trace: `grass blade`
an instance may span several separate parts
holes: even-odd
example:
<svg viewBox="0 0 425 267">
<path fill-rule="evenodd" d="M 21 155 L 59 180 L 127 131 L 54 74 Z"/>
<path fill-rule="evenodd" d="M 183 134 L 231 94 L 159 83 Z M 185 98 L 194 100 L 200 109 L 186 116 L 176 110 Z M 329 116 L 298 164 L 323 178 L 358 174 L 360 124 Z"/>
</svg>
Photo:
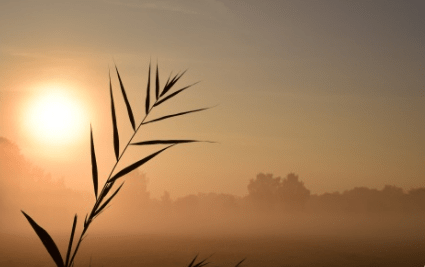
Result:
<svg viewBox="0 0 425 267">
<path fill-rule="evenodd" d="M 195 265 L 193 266 L 196 267 L 201 267 L 205 266 L 209 264 L 209 262 L 204 262 L 208 259 L 205 259 Z"/>
<path fill-rule="evenodd" d="M 114 181 L 130 172 L 139 167 L 153 158 L 165 150 L 175 145 L 176 144 L 172 144 L 172 145 L 166 147 L 140 160 L 125 168 L 110 178 L 109 182 L 114 182 Z"/>
<path fill-rule="evenodd" d="M 240 261 L 240 262 L 235 265 L 235 267 L 238 267 L 247 259 L 245 258 Z"/>
<path fill-rule="evenodd" d="M 110 89 L 111 107 L 112 118 L 113 128 L 113 136 L 114 150 L 117 161 L 119 157 L 119 136 L 117 126 L 115 110 L 113 96 L 112 90 L 111 77 L 109 73 Z"/>
<path fill-rule="evenodd" d="M 91 154 L 92 172 L 92 176 L 94 188 L 95 196 L 97 200 L 98 188 L 98 172 L 96 159 L 94 147 L 93 136 L 92 132 L 92 128 L 90 125 L 90 129 L 91 147 Z"/>
<path fill-rule="evenodd" d="M 115 196 L 120 190 L 124 183 L 125 182 L 123 182 L 116 191 L 112 194 L 110 198 L 109 198 L 96 210 L 95 215 L 96 216 L 100 214 L 109 203 Z"/>
<path fill-rule="evenodd" d="M 198 255 L 197 254 L 188 266 L 189 267 L 201 267 L 205 266 L 209 264 L 209 262 L 206 262 L 207 259 L 211 257 L 206 258 L 203 260 L 195 264 L 196 258 L 197 260 Z"/>
<path fill-rule="evenodd" d="M 50 255 L 58 267 L 64 267 L 64 263 L 60 253 L 55 243 L 49 234 L 41 227 L 28 215 L 23 211 L 21 211 L 28 221 L 40 239 Z"/>
<path fill-rule="evenodd" d="M 197 82 L 195 83 L 180 89 L 171 94 L 164 98 L 154 104 L 154 106 L 157 106 L 169 99 L 173 97 L 186 89 L 200 82 Z"/>
<path fill-rule="evenodd" d="M 84 227 L 85 229 L 88 224 L 88 214 L 86 214 L 84 221 Z"/>
<path fill-rule="evenodd" d="M 160 85 L 159 82 L 159 76 L 158 65 L 157 63 L 156 74 L 156 100 L 158 100 L 159 96 Z"/>
<path fill-rule="evenodd" d="M 73 241 L 74 236 L 76 227 L 77 219 L 77 214 L 75 214 L 74 220 L 72 228 L 72 230 L 69 243 L 68 249 L 66 257 L 65 266 L 68 267 L 69 259 L 70 254 L 71 252 Z"/>
<path fill-rule="evenodd" d="M 167 83 L 162 92 L 160 96 L 162 96 L 166 94 L 177 82 L 186 72 L 187 70 L 184 71 L 184 72 L 179 75 L 180 74 L 175 75 L 173 79 L 168 83 Z"/>
<path fill-rule="evenodd" d="M 166 88 L 169 83 L 172 73 L 173 72 L 171 72 L 165 84 L 164 88 L 165 90 L 165 86 Z M 162 93 L 159 95 L 161 96 L 164 94 Z"/>
<path fill-rule="evenodd" d="M 198 256 L 197 254 L 188 266 L 189 267 L 193 267 L 193 265 L 195 261 Z"/>
<path fill-rule="evenodd" d="M 209 109 L 210 108 L 204 108 L 200 109 L 192 110 L 188 111 L 174 114 L 164 116 L 147 122 L 142 123 L 145 124 L 146 124 L 162 120 L 178 116 L 184 115 L 190 113 L 197 112 Z"/>
<path fill-rule="evenodd" d="M 130 103 L 129 103 L 124 87 L 119 73 L 116 64 L 115 66 L 116 70 L 120 85 L 120 86 L 122 93 L 126 106 L 128 114 L 133 130 L 135 130 L 135 122 L 133 114 Z"/>
<path fill-rule="evenodd" d="M 151 62 L 149 65 L 148 77 L 147 90 L 146 101 L 145 106 L 145 110 L 147 116 L 148 115 L 150 107 L 150 85 L 151 69 Z"/>
<path fill-rule="evenodd" d="M 197 142 L 201 142 L 203 141 L 193 140 L 152 140 L 148 141 L 144 141 L 130 144 L 133 145 L 153 145 L 166 144 L 170 144 L 187 143 Z"/>
</svg>

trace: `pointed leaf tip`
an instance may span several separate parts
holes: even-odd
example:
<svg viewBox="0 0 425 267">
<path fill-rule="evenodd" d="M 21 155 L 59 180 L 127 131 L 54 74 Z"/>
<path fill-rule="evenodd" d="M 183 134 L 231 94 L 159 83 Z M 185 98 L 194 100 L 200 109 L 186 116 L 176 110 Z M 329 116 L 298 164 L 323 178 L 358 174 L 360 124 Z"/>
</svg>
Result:
<svg viewBox="0 0 425 267">
<path fill-rule="evenodd" d="M 77 214 L 75 214 L 74 220 L 71 233 L 70 239 L 68 247 L 67 255 L 66 257 L 65 266 L 68 266 L 70 257 L 70 255 L 72 248 L 73 241 L 75 233 L 76 226 L 77 222 Z"/>
<path fill-rule="evenodd" d="M 147 90 L 146 98 L 145 109 L 146 115 L 148 115 L 150 107 L 150 84 L 151 68 L 151 64 L 150 62 L 149 67 L 148 75 Z"/>
<path fill-rule="evenodd" d="M 111 78 L 109 76 L 110 80 L 110 90 L 111 106 L 111 110 L 113 129 L 113 142 L 115 155 L 117 160 L 118 160 L 119 156 L 119 135 L 117 127 L 116 117 L 114 103 L 113 95 L 112 90 Z"/>
<path fill-rule="evenodd" d="M 156 100 L 158 100 L 159 96 L 160 85 L 159 82 L 159 74 L 158 65 L 157 63 L 156 72 Z"/>
<path fill-rule="evenodd" d="M 23 211 L 21 209 L 21 211 L 28 221 L 42 242 L 48 252 L 58 267 L 64 267 L 64 263 L 58 248 L 53 240 L 46 230 L 45 230 L 41 227 L 28 215 Z"/>
<path fill-rule="evenodd" d="M 188 266 L 188 267 L 192 267 L 195 261 L 198 256 L 198 253 L 190 263 Z"/>
<path fill-rule="evenodd" d="M 196 142 L 211 142 L 209 141 L 188 140 L 148 140 L 150 141 L 145 141 L 133 143 L 130 144 L 133 145 L 155 145 L 172 144 L 191 143 Z"/>
<path fill-rule="evenodd" d="M 123 176 L 127 174 L 137 168 L 141 166 L 165 150 L 175 145 L 176 144 L 172 144 L 158 151 L 153 153 L 146 157 L 142 159 L 123 169 L 116 174 L 112 177 L 110 178 L 109 182 L 113 182 Z"/>
<path fill-rule="evenodd" d="M 92 175 L 94 190 L 96 199 L 97 199 L 98 191 L 98 172 L 96 159 L 94 146 L 93 137 L 92 128 L 90 125 L 90 129 L 91 147 L 91 155 L 92 171 Z"/>
<path fill-rule="evenodd" d="M 125 90 L 123 83 L 116 65 L 115 66 L 116 70 L 119 81 L 122 94 L 124 99 L 128 114 L 133 130 L 135 130 L 135 122 L 133 114 L 130 103 L 129 103 Z"/>
<path fill-rule="evenodd" d="M 159 101 L 154 104 L 154 106 L 157 106 L 171 98 L 190 87 L 200 82 L 196 82 L 196 83 L 186 86 L 178 90 L 167 96 L 163 98 Z"/>
<path fill-rule="evenodd" d="M 164 116 L 159 118 L 148 121 L 143 123 L 144 124 L 146 124 L 159 121 L 166 119 L 183 115 L 187 114 L 201 111 L 206 110 L 211 108 L 209 106 L 208 108 L 204 108 L 192 110 L 178 113 Z"/>
<path fill-rule="evenodd" d="M 165 85 L 163 90 L 161 94 L 159 95 L 162 96 L 168 92 L 177 82 L 186 72 L 188 70 L 186 70 L 180 74 L 179 73 L 174 76 L 171 80 L 170 82 Z"/>
</svg>

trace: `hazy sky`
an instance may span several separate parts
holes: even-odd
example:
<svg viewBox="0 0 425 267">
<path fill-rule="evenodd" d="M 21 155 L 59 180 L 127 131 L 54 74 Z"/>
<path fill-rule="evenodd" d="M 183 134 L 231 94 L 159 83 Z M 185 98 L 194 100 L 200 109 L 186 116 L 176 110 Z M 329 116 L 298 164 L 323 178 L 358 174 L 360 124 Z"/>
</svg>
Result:
<svg viewBox="0 0 425 267">
<path fill-rule="evenodd" d="M 214 191 L 242 195 L 247 193 L 246 184 L 260 172 L 270 172 L 277 176 L 284 176 L 294 171 L 313 193 L 340 191 L 358 186 L 381 188 L 386 184 L 392 184 L 408 189 L 425 185 L 425 1 L 296 1 L 188 0 L 154 1 L 101 0 L 67 1 L 34 0 L 30 1 L 2 0 L 0 6 L 0 135 L 14 141 L 28 159 L 74 188 L 92 190 L 89 147 L 91 121 L 101 176 L 104 180 L 114 162 L 108 86 L 108 67 L 117 64 L 138 121 L 142 119 L 149 60 L 155 65 L 158 59 L 162 85 L 171 72 L 189 69 L 176 88 L 201 80 L 199 84 L 170 101 L 163 112 L 172 113 L 194 108 L 219 105 L 211 110 L 164 122 L 146 128 L 139 140 L 153 138 L 190 138 L 216 141 L 220 144 L 201 143 L 178 146 L 167 151 L 145 166 L 143 170 L 150 180 L 149 189 L 155 197 L 167 190 L 175 197 L 183 194 Z M 63 96 L 79 103 L 79 118 L 69 142 L 51 144 L 53 137 L 43 138 L 34 129 L 32 116 L 39 97 L 56 88 L 62 88 Z M 116 76 L 112 74 L 122 140 L 128 138 L 130 128 L 121 97 Z M 134 151 L 131 160 L 145 153 Z"/>
</svg>

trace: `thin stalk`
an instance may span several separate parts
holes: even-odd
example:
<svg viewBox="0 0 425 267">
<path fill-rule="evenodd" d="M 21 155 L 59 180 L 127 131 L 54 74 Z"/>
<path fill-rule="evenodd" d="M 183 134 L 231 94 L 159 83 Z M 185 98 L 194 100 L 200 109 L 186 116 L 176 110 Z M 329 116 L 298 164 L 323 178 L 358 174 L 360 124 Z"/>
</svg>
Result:
<svg viewBox="0 0 425 267">
<path fill-rule="evenodd" d="M 92 209 L 88 217 L 84 222 L 84 227 L 82 232 L 80 236 L 73 254 L 69 262 L 68 266 L 64 267 L 72 266 L 75 257 L 81 243 L 84 238 L 84 236 L 88 229 L 91 223 L 95 218 L 98 214 L 96 212 L 99 206 L 103 200 L 106 196 L 108 192 L 105 195 L 105 191 L 108 185 L 109 185 L 111 189 L 115 181 L 109 181 L 116 168 L 118 164 L 131 142 L 146 119 L 155 105 L 152 105 L 149 110 L 147 114 L 146 114 L 141 122 L 136 129 L 121 153 L 120 154 L 109 175 Z M 157 103 L 159 99 L 155 100 L 155 104 Z"/>
</svg>

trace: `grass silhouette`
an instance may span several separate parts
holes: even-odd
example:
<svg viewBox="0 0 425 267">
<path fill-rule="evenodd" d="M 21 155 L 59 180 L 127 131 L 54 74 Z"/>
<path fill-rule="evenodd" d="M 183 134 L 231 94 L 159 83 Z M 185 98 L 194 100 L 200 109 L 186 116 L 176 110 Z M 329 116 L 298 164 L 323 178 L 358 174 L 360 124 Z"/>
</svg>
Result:
<svg viewBox="0 0 425 267">
<path fill-rule="evenodd" d="M 160 105 L 174 97 L 185 90 L 196 84 L 196 83 L 186 86 L 173 92 L 171 90 L 183 75 L 186 71 L 177 74 L 172 77 L 170 76 L 162 89 L 160 88 L 158 63 L 156 67 L 155 84 L 155 88 L 153 98 L 156 100 L 151 104 L 151 64 L 149 64 L 148 79 L 147 84 L 145 106 L 145 115 L 140 123 L 137 125 L 133 115 L 132 108 L 128 100 L 122 80 L 117 67 L 115 66 L 116 73 L 119 81 L 121 92 L 126 108 L 129 120 L 133 129 L 133 133 L 124 147 L 120 150 L 120 141 L 115 108 L 113 91 L 110 72 L 109 75 L 109 87 L 111 103 L 111 110 L 113 134 L 113 144 L 116 161 L 99 194 L 98 176 L 98 172 L 95 149 L 93 139 L 92 129 L 90 126 L 90 146 L 93 186 L 96 200 L 90 212 L 86 214 L 83 224 L 83 228 L 73 251 L 73 246 L 77 221 L 77 214 L 75 214 L 65 259 L 62 257 L 56 244 L 46 230 L 40 226 L 27 214 L 23 210 L 22 212 L 40 239 L 53 260 L 58 267 L 67 267 L 74 266 L 76 256 L 90 226 L 95 219 L 107 208 L 109 204 L 119 192 L 125 182 L 122 182 L 115 190 L 115 184 L 125 175 L 141 166 L 166 150 L 178 144 L 197 142 L 208 142 L 210 141 L 188 140 L 150 140 L 139 142 L 133 142 L 133 139 L 143 125 L 156 122 L 205 110 L 209 108 L 203 108 L 171 114 L 150 120 L 146 120 L 152 109 Z M 125 167 L 120 170 L 116 171 L 118 164 L 127 150 L 128 146 L 136 146 L 141 147 L 151 145 L 165 145 L 167 146 Z M 199 267 L 207 265 L 206 259 L 196 263 L 197 255 L 188 266 L 191 267 Z M 239 266 L 244 260 L 235 265 Z"/>
</svg>

